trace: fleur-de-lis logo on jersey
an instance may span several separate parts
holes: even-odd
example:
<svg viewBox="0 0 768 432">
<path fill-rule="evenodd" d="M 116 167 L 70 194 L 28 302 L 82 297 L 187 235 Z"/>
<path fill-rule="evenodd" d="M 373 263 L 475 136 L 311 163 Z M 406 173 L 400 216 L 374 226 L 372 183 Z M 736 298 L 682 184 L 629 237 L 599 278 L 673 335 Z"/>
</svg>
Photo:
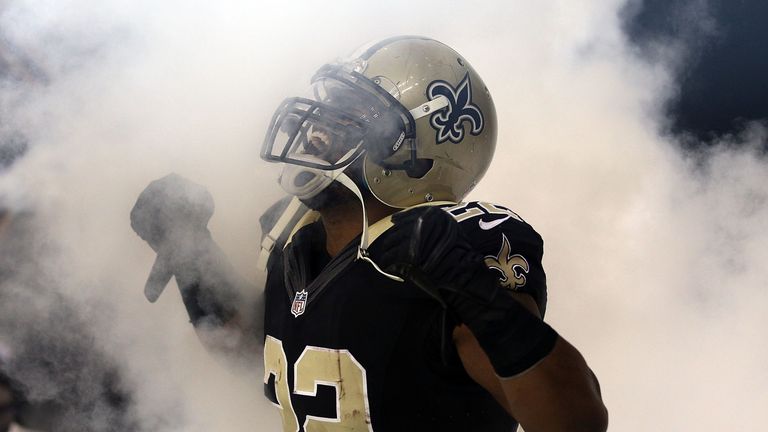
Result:
<svg viewBox="0 0 768 432">
<path fill-rule="evenodd" d="M 502 233 L 502 246 L 497 256 L 485 256 L 485 263 L 489 268 L 497 270 L 501 273 L 500 282 L 502 286 L 514 290 L 524 286 L 526 283 L 526 275 L 529 271 L 529 265 L 526 259 L 522 255 L 516 254 L 511 254 L 511 248 L 510 243 L 506 236 Z"/>
<path fill-rule="evenodd" d="M 469 122 L 471 128 L 468 133 L 476 136 L 482 132 L 484 125 L 484 116 L 478 107 L 472 103 L 472 88 L 468 72 L 456 88 L 453 88 L 450 83 L 442 80 L 433 81 L 427 88 L 427 95 L 431 101 L 442 95 L 449 101 L 446 109 L 435 112 L 430 119 L 430 123 L 437 132 L 436 139 L 437 145 L 449 140 L 457 144 L 463 140 L 465 132 L 464 122 Z"/>
</svg>

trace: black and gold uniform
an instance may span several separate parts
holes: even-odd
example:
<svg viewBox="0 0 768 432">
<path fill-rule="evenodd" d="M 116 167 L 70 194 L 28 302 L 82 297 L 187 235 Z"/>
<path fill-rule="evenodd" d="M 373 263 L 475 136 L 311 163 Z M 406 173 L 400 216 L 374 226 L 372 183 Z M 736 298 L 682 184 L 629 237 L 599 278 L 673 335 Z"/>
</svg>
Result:
<svg viewBox="0 0 768 432">
<path fill-rule="evenodd" d="M 489 393 L 467 376 L 451 339 L 451 332 L 456 323 L 437 302 L 411 283 L 391 280 L 365 261 L 357 259 L 357 242 L 353 241 L 336 257 L 330 258 L 325 249 L 325 233 L 321 222 L 313 221 L 296 230 L 284 246 L 275 247 L 269 260 L 266 290 L 265 349 L 265 394 L 281 409 L 284 431 L 514 431 L 517 424 Z M 546 303 L 545 274 L 542 267 L 542 238 L 526 223 L 508 208 L 486 203 L 441 204 L 455 218 L 474 247 L 485 256 L 485 264 L 498 271 L 500 284 L 510 290 L 531 294 L 543 315 Z M 383 251 L 378 248 L 388 234 L 388 217 L 370 227 L 372 240 L 369 251 L 374 262 Z"/>
</svg>

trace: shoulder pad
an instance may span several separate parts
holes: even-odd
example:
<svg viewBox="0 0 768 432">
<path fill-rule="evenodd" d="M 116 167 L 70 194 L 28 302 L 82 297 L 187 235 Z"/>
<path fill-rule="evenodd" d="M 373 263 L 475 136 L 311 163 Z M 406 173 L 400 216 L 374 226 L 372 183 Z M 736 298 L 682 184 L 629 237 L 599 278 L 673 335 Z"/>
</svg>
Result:
<svg viewBox="0 0 768 432">
<path fill-rule="evenodd" d="M 285 211 L 291 201 L 292 197 L 288 196 L 287 195 L 274 203 L 263 212 L 259 219 L 261 230 L 262 239 L 272 230 L 280 217 Z"/>
<path fill-rule="evenodd" d="M 499 272 L 501 285 L 512 291 L 530 294 L 538 304 L 540 312 L 543 316 L 546 304 L 546 288 L 545 275 L 542 264 L 543 252 L 543 241 L 540 235 L 516 213 L 506 207 L 495 204 L 473 201 L 443 208 L 456 219 L 474 248 L 485 256 L 485 262 L 487 266 Z"/>
<path fill-rule="evenodd" d="M 516 213 L 510 209 L 501 205 L 484 202 L 474 201 L 444 207 L 444 210 L 453 216 L 471 238 L 486 237 L 486 233 L 513 232 L 517 238 L 535 243 L 541 243 L 542 239 L 536 231 Z"/>
<path fill-rule="evenodd" d="M 368 231 L 369 245 L 393 226 L 392 219 L 393 214 L 386 217 L 369 226 Z M 443 207 L 456 205 L 456 202 L 442 201 L 435 201 L 428 203 L 424 203 L 405 208 L 397 212 L 398 213 L 405 212 L 412 209 L 420 207 L 440 206 Z"/>
<path fill-rule="evenodd" d="M 285 197 L 270 207 L 259 219 L 262 231 L 261 249 L 257 265 L 257 268 L 262 271 L 266 270 L 270 256 L 275 247 L 281 249 L 290 240 L 290 236 L 294 233 L 301 220 L 309 213 L 308 210 L 297 198 Z"/>
</svg>

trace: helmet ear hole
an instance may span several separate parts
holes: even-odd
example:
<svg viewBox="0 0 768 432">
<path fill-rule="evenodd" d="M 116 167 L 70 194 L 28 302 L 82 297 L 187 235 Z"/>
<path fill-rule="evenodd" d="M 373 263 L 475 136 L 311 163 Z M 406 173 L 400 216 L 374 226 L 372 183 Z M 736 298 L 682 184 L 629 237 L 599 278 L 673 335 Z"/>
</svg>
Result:
<svg viewBox="0 0 768 432">
<path fill-rule="evenodd" d="M 421 178 L 425 176 L 432 168 L 434 164 L 434 159 L 420 159 L 410 160 L 405 162 L 405 171 L 408 177 L 413 178 Z"/>
</svg>

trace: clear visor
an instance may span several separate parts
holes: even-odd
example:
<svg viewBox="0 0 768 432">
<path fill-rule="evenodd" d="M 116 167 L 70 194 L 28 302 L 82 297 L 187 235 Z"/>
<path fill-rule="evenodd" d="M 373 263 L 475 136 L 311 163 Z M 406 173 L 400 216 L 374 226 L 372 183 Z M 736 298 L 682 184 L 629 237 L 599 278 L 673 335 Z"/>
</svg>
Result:
<svg viewBox="0 0 768 432">
<path fill-rule="evenodd" d="M 323 78 L 315 81 L 311 87 L 312 98 L 293 97 L 285 100 L 273 116 L 262 150 L 262 157 L 269 160 L 305 166 L 325 170 L 334 170 L 345 166 L 352 162 L 362 151 L 363 141 L 370 129 L 371 122 L 380 117 L 383 108 L 374 100 L 344 82 L 329 78 Z"/>
</svg>

